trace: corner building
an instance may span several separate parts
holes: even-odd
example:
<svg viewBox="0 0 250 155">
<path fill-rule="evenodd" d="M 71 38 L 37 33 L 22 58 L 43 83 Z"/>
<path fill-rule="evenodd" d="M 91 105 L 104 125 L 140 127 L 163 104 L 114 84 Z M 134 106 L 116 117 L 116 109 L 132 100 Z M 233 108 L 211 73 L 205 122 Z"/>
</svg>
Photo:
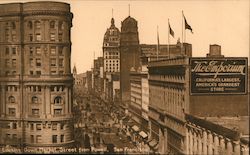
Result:
<svg viewBox="0 0 250 155">
<path fill-rule="evenodd" d="M 0 56 L 1 60 L 0 67 L 0 121 L 1 125 L 0 140 L 1 144 L 9 145 L 43 147 L 50 146 L 48 147 L 66 146 L 73 142 L 72 130 L 73 126 L 71 122 L 72 118 L 71 108 L 72 106 L 72 87 L 73 81 L 70 64 L 71 58 L 71 49 L 70 30 L 72 26 L 72 21 L 73 15 L 70 11 L 70 5 L 66 3 L 56 2 L 28 2 L 26 3 L 10 3 L 0 5 Z"/>
</svg>

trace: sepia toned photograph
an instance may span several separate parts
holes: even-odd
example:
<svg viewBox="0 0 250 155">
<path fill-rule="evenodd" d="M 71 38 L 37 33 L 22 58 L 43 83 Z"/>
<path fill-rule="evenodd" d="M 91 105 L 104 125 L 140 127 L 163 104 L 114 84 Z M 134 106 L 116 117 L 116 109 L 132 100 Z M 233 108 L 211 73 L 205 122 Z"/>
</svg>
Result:
<svg viewBox="0 0 250 155">
<path fill-rule="evenodd" d="M 244 0 L 140 0 L 0 0 L 0 154 L 129 154 L 186 155 L 249 155 L 249 119 L 250 87 L 250 38 L 250 1 Z"/>
</svg>

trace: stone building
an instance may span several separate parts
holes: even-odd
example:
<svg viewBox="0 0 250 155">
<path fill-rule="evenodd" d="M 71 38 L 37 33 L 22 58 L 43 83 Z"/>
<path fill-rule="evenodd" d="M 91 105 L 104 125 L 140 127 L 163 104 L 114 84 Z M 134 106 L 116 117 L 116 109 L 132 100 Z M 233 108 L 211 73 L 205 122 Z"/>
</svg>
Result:
<svg viewBox="0 0 250 155">
<path fill-rule="evenodd" d="M 121 100 L 123 104 L 122 105 L 123 109 L 124 107 L 125 109 L 130 101 L 130 71 L 132 67 L 136 70 L 140 67 L 140 52 L 139 39 L 137 21 L 133 18 L 129 16 L 121 23 L 120 45 L 120 90 Z"/>
<path fill-rule="evenodd" d="M 56 147 L 67 146 L 73 142 L 72 122 L 71 124 L 72 116 L 71 110 L 72 104 L 72 87 L 73 81 L 70 64 L 71 56 L 71 47 L 70 30 L 72 26 L 72 21 L 73 15 L 70 11 L 70 5 L 66 3 L 56 2 L 29 2 L 25 3 L 16 3 L 0 4 L 0 56 L 1 60 L 0 67 L 0 83 L 1 87 L 0 100 L 0 121 L 1 125 L 0 140 L 0 144 L 36 147 L 47 147 L 45 146 Z"/>
<path fill-rule="evenodd" d="M 200 118 L 223 117 L 247 116 L 248 98 L 248 94 L 237 94 L 231 93 L 230 95 L 226 94 L 215 94 L 211 95 L 207 94 L 203 94 L 195 95 L 191 94 L 191 82 L 195 81 L 190 77 L 191 67 L 190 61 L 192 58 L 185 56 L 183 57 L 175 57 L 168 59 L 149 62 L 148 68 L 149 70 L 149 116 L 150 140 L 149 144 L 153 150 L 163 153 L 184 154 L 190 154 L 188 139 L 187 126 L 186 114 Z M 222 56 L 215 57 L 224 60 L 228 60 Z M 214 47 L 218 49 L 217 46 L 212 46 L 210 49 L 214 50 Z M 210 60 L 214 58 L 208 57 L 203 59 Z M 198 122 L 196 126 L 202 126 Z M 218 52 L 212 51 L 215 53 L 220 53 L 220 51 Z M 210 51 L 209 55 L 213 55 Z M 246 58 L 238 58 L 242 60 Z M 247 68 L 243 71 L 247 72 Z"/>
<path fill-rule="evenodd" d="M 105 95 L 104 100 L 109 101 L 114 101 L 114 96 L 116 96 L 115 92 L 113 90 L 113 86 L 114 88 L 119 90 L 120 86 L 117 89 L 116 84 L 114 87 L 114 84 L 117 80 L 119 83 L 119 80 L 113 78 L 116 77 L 120 72 L 120 32 L 118 28 L 116 27 L 115 26 L 115 22 L 113 17 L 111 20 L 111 25 L 106 31 L 104 37 L 103 43 L 103 47 L 104 71 L 104 91 Z"/>
</svg>

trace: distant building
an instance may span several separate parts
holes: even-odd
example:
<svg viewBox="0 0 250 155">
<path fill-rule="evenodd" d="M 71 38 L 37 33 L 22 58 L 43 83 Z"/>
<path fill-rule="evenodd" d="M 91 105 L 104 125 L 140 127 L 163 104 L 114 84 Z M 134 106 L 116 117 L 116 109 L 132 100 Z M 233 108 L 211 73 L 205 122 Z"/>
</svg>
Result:
<svg viewBox="0 0 250 155">
<path fill-rule="evenodd" d="M 103 65 L 103 57 L 98 57 L 98 58 L 94 60 L 94 67 L 92 73 L 92 78 L 93 90 L 96 96 L 101 97 L 105 96 L 104 95 L 103 92 L 104 94 L 104 82 Z"/>
<path fill-rule="evenodd" d="M 72 26 L 72 19 L 73 15 L 70 11 L 70 5 L 66 3 L 56 2 L 28 2 L 26 3 L 16 3 L 0 4 L 0 36 L 1 48 L 0 81 L 1 86 L 0 97 L 1 102 L 0 111 L 0 141 L 1 145 L 12 145 L 33 147 L 37 148 L 44 147 L 66 147 L 74 143 L 73 136 L 72 114 L 71 110 L 72 106 L 72 91 L 73 79 L 70 66 L 71 56 L 71 47 L 70 30 Z"/>
<path fill-rule="evenodd" d="M 119 76 L 120 68 L 120 32 L 118 28 L 116 27 L 115 26 L 115 22 L 113 17 L 111 20 L 111 24 L 110 28 L 108 28 L 104 35 L 103 48 L 104 68 L 104 97 L 103 99 L 110 102 L 113 101 L 114 101 L 114 97 L 117 93 L 113 91 L 113 87 L 115 87 L 116 90 L 120 90 L 120 86 L 118 87 L 114 85 L 118 85 L 114 82 L 116 81 L 119 82 L 119 79 L 113 79 L 113 77 L 117 77 L 118 74 Z"/>
</svg>

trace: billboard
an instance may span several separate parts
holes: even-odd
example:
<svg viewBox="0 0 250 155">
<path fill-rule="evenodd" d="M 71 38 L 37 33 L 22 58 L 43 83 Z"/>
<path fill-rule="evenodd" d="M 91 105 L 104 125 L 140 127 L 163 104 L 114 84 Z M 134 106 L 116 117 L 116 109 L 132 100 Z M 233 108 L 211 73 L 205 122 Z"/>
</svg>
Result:
<svg viewBox="0 0 250 155">
<path fill-rule="evenodd" d="M 204 58 L 191 58 L 190 61 L 191 68 L 190 71 L 190 83 L 191 95 L 206 94 L 247 94 L 247 58 L 210 58 L 202 57 Z"/>
</svg>

